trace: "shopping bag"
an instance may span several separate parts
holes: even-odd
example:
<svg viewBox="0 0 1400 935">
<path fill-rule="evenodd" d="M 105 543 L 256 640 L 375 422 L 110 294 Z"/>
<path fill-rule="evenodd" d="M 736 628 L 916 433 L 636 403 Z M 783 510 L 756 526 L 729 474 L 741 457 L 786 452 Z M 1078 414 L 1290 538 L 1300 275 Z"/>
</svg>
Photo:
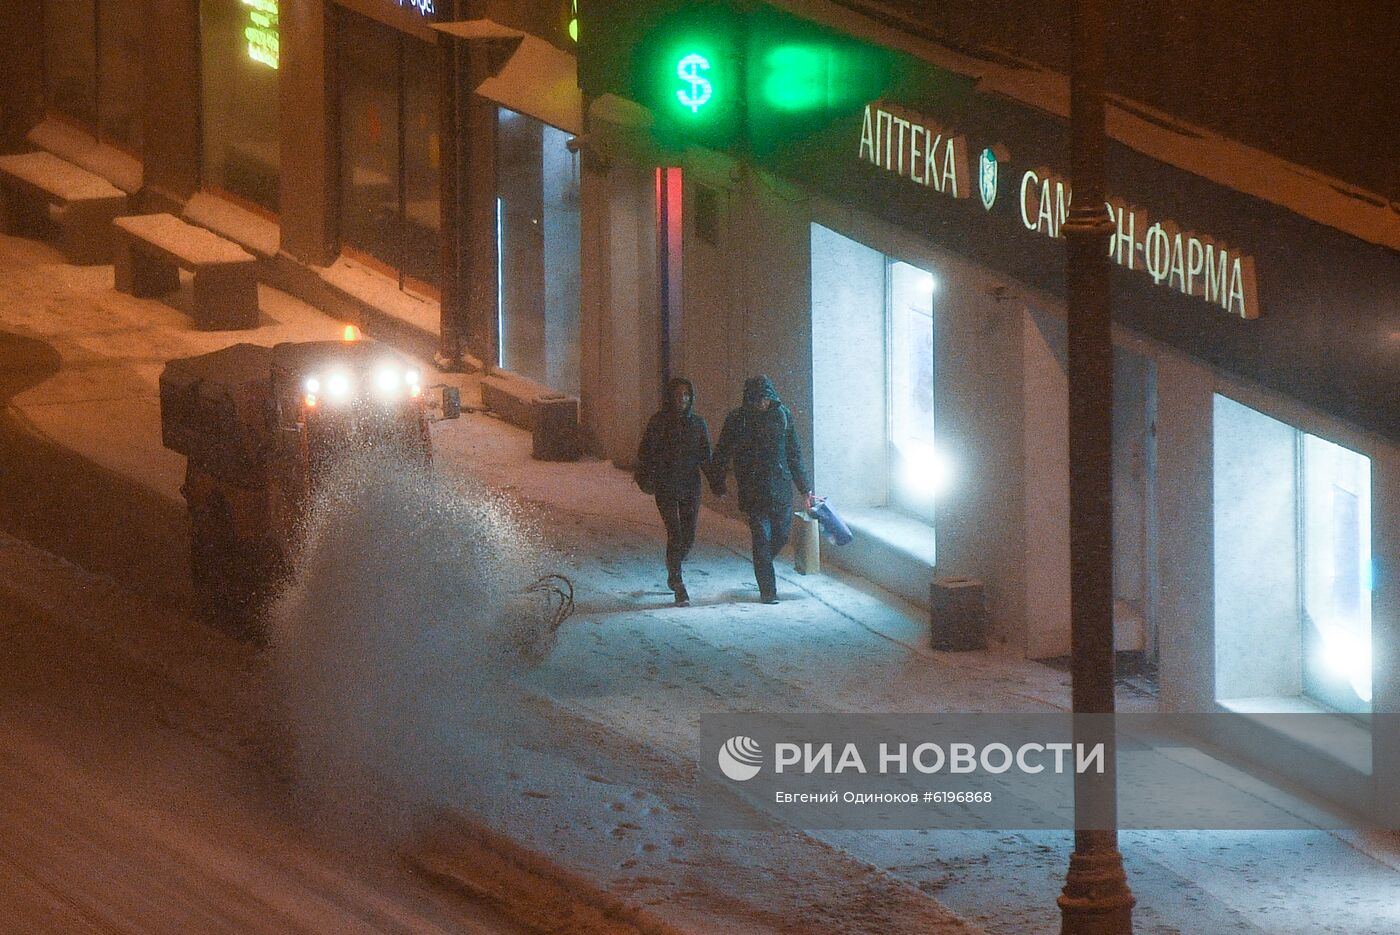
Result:
<svg viewBox="0 0 1400 935">
<path fill-rule="evenodd" d="M 819 523 L 823 532 L 831 542 L 840 547 L 850 543 L 854 537 L 848 526 L 831 506 L 828 498 L 814 498 L 812 508 L 808 511 Z"/>
<path fill-rule="evenodd" d="M 806 511 L 796 511 L 794 515 L 796 522 L 793 537 L 793 560 L 794 568 L 800 575 L 820 574 L 820 523 Z"/>
</svg>

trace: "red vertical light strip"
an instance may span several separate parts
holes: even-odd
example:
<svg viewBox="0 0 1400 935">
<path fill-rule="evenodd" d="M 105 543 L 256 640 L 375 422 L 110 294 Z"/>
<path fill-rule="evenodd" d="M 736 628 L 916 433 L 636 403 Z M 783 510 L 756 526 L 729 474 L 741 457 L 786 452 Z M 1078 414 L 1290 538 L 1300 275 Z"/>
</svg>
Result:
<svg viewBox="0 0 1400 935">
<path fill-rule="evenodd" d="M 683 171 L 679 166 L 667 170 L 667 190 L 666 197 L 667 215 L 666 246 L 668 253 L 666 269 L 668 302 L 666 307 L 668 346 L 670 357 L 667 368 L 670 376 L 675 376 L 683 357 L 681 351 L 683 343 L 683 298 L 682 283 L 683 261 Z"/>
<path fill-rule="evenodd" d="M 669 331 L 670 315 L 670 276 L 669 269 L 670 253 L 667 197 L 669 193 L 669 186 L 665 173 L 669 170 L 659 166 L 655 171 L 655 203 L 656 207 L 655 232 L 657 283 L 657 304 L 659 340 L 659 360 L 660 396 L 664 398 L 664 388 L 670 379 L 670 335 Z"/>
<path fill-rule="evenodd" d="M 667 170 L 667 194 L 666 201 L 668 221 L 668 246 L 670 250 L 673 273 L 673 284 L 675 281 L 675 273 L 679 273 L 682 240 L 683 200 L 683 170 L 679 168 L 671 168 Z"/>
</svg>

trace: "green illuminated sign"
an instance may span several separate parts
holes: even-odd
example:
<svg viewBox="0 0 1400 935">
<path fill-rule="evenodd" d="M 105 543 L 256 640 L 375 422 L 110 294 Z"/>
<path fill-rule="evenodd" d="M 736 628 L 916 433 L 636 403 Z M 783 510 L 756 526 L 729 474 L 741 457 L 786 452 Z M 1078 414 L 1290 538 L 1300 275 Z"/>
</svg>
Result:
<svg viewBox="0 0 1400 935">
<path fill-rule="evenodd" d="M 709 72 L 711 68 L 710 61 L 704 56 L 697 53 L 690 53 L 681 58 L 676 67 L 676 72 L 679 79 L 685 82 L 685 87 L 676 91 L 676 96 L 682 106 L 687 107 L 694 115 L 713 98 L 713 86 L 710 81 L 701 76 L 702 72 Z"/>
<path fill-rule="evenodd" d="M 630 90 L 627 95 L 650 110 L 655 120 L 653 135 L 666 146 L 701 145 L 724 147 L 741 137 L 744 117 L 744 93 L 743 19 L 725 0 L 657 0 L 657 8 L 649 8 L 646 17 L 631 20 L 635 31 L 628 40 Z M 609 0 L 591 0 L 586 7 L 589 34 L 593 39 L 595 9 Z"/>
<path fill-rule="evenodd" d="M 279 37 L 279 7 L 278 0 L 239 0 L 243 5 L 249 8 L 249 22 L 244 30 L 249 58 L 272 69 L 278 69 L 280 60 Z"/>
<path fill-rule="evenodd" d="M 568 33 L 572 41 L 578 42 L 579 36 L 579 28 L 577 0 L 572 0 L 571 10 L 568 25 Z"/>
<path fill-rule="evenodd" d="M 858 117 L 864 104 L 885 94 L 891 78 L 889 53 L 785 13 L 732 0 L 656 0 L 643 6 L 632 0 L 589 0 L 589 33 L 595 55 L 579 62 L 582 82 L 608 88 L 619 70 L 626 69 L 627 96 L 648 108 L 654 119 L 652 136 L 667 148 L 694 145 L 728 149 L 745 148 L 762 155 L 794 146 L 799 140 L 827 130 L 837 122 Z"/>
</svg>

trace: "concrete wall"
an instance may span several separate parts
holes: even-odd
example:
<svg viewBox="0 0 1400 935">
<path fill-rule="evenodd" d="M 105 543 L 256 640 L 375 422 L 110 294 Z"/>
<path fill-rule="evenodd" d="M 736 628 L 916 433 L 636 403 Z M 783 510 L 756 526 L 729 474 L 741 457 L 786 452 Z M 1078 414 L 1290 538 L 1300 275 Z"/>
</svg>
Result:
<svg viewBox="0 0 1400 935">
<path fill-rule="evenodd" d="M 588 401 L 589 425 L 599 453 L 621 467 L 632 468 L 645 421 L 660 403 L 660 340 L 657 310 L 657 267 L 653 170 L 615 162 L 603 171 L 585 175 L 585 204 L 596 207 L 598 213 L 588 222 L 590 234 L 597 237 L 598 267 L 590 271 L 597 283 L 584 291 L 589 318 L 582 332 L 597 341 L 597 353 L 583 370 L 591 379 L 582 389 Z"/>
<path fill-rule="evenodd" d="M 742 326 L 742 284 L 730 274 L 731 252 L 736 249 L 732 207 L 737 199 L 731 161 L 698 153 L 688 155 L 683 166 L 683 257 L 681 275 L 681 313 L 685 326 L 671 347 L 671 374 L 690 378 L 696 389 L 696 410 L 708 420 L 713 441 L 717 441 L 725 412 L 740 403 L 743 362 L 741 349 L 725 337 L 738 333 Z M 709 243 L 695 233 L 697 192 L 702 185 L 713 199 L 717 216 L 715 243 Z"/>
<path fill-rule="evenodd" d="M 769 374 L 794 417 L 807 465 L 811 466 L 813 433 L 810 208 L 807 198 L 798 190 L 759 171 L 743 171 L 741 176 L 729 252 L 731 274 L 737 277 L 743 290 L 734 309 L 738 314 L 729 338 L 738 342 L 730 384 L 725 393 L 726 407 L 739 404 L 743 378 L 761 373 Z M 698 340 L 715 339 L 702 332 Z"/>
<path fill-rule="evenodd" d="M 743 379 L 761 373 L 769 374 L 793 415 L 809 466 L 812 453 L 810 214 L 805 197 L 776 179 L 740 169 L 728 160 L 703 153 L 688 153 L 685 160 L 685 252 L 682 277 L 684 332 L 673 348 L 672 372 L 689 377 L 697 387 L 697 410 L 709 420 L 716 441 L 726 412 L 740 404 Z M 718 242 L 709 245 L 694 232 L 695 185 L 703 185 L 715 192 L 719 206 Z M 721 508 L 733 509 L 733 498 Z"/>
<path fill-rule="evenodd" d="M 1026 594 L 1026 654 L 1034 659 L 1064 656 L 1070 653 L 1069 453 L 1067 433 L 1068 397 L 1065 321 L 1057 314 L 1028 306 L 1024 312 L 1024 424 L 1025 480 L 1024 485 Z M 1121 637 L 1141 634 L 1149 650 L 1152 644 L 1145 625 L 1151 613 L 1149 557 L 1153 552 L 1148 537 L 1155 485 L 1151 472 L 1148 431 L 1153 373 L 1149 360 L 1119 346 L 1114 353 L 1114 420 L 1113 471 L 1115 623 L 1121 628 L 1119 648 L 1136 649 L 1138 645 L 1124 645 Z"/>
<path fill-rule="evenodd" d="M 1147 361 L 1133 353 L 1117 348 L 1114 355 L 1113 412 L 1113 569 L 1115 598 L 1124 602 L 1137 613 L 1146 613 L 1147 514 L 1150 508 L 1147 441 L 1148 403 L 1151 369 Z"/>
<path fill-rule="evenodd" d="M 581 152 L 580 200 L 583 224 L 580 245 L 580 421 L 586 449 L 597 456 L 605 454 L 600 432 L 606 407 L 601 404 L 606 390 L 603 374 L 602 333 L 607 284 L 603 261 L 606 251 L 600 219 L 605 217 L 606 197 L 606 172 L 600 165 L 600 160 L 590 152 Z"/>
<path fill-rule="evenodd" d="M 929 267 L 938 279 L 935 321 L 935 418 L 939 449 L 952 460 L 952 481 L 937 505 L 938 575 L 943 576 L 973 576 L 984 581 L 993 638 L 1026 649 L 1026 606 L 1038 596 L 1026 592 L 1025 516 L 1019 492 L 1025 484 L 1023 326 L 1023 306 L 1006 297 L 1007 284 L 996 276 L 950 255 L 939 255 Z"/>
<path fill-rule="evenodd" d="M 545 384 L 559 391 L 575 395 L 579 390 L 579 313 L 580 201 L 577 187 L 579 157 L 564 146 L 571 135 L 548 126 L 542 126 L 544 305 L 543 351 L 545 363 Z"/>
<path fill-rule="evenodd" d="M 1069 509 L 1068 394 L 1065 322 L 1061 317 L 1028 305 L 1023 312 L 1024 403 L 1023 446 L 1025 454 L 1024 491 L 1024 544 L 1026 593 L 1025 653 L 1034 659 L 1067 655 L 1069 651 L 1070 600 Z"/>
<path fill-rule="evenodd" d="M 1155 493 L 1158 516 L 1155 567 L 1156 592 L 1153 597 L 1156 610 L 1160 699 L 1163 711 L 1207 711 L 1215 710 L 1215 638 L 1213 536 L 1214 508 L 1211 414 L 1214 377 L 1206 367 L 1152 345 L 1143 348 L 1152 358 L 1156 382 L 1155 439 Z"/>
<path fill-rule="evenodd" d="M 282 240 L 281 249 L 300 261 L 328 265 L 336 253 L 336 129 L 331 108 L 334 57 L 333 10 L 330 0 L 301 0 L 280 5 L 280 28 L 281 154 L 279 193 Z"/>
</svg>

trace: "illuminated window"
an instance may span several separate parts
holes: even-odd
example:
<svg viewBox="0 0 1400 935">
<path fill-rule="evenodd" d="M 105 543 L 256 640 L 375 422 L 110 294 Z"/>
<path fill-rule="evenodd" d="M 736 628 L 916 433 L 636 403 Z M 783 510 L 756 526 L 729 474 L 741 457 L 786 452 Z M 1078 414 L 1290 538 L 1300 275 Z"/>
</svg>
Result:
<svg viewBox="0 0 1400 935">
<path fill-rule="evenodd" d="M 951 489 L 950 463 L 936 442 L 935 338 L 936 280 L 930 271 L 894 258 L 815 223 L 811 227 L 813 465 L 817 489 L 839 492 L 841 507 L 855 512 L 886 510 L 920 522 L 928 531 L 927 549 L 932 556 L 936 501 Z"/>
<path fill-rule="evenodd" d="M 888 286 L 888 355 L 890 431 L 890 479 L 891 505 L 932 520 L 934 499 L 943 481 L 940 463 L 934 444 L 934 297 L 936 284 L 933 274 L 904 262 L 890 261 L 887 268 Z"/>
<path fill-rule="evenodd" d="M 202 128 L 202 186 L 225 192 L 275 213 L 278 209 L 280 161 L 278 62 L 278 0 L 202 0 L 200 7 Z"/>
<path fill-rule="evenodd" d="M 1300 503 L 1302 539 L 1301 560 L 1304 616 L 1304 692 L 1333 707 L 1346 710 L 1371 701 L 1371 544 L 1370 459 L 1313 435 L 1302 434 Z"/>
<path fill-rule="evenodd" d="M 1219 395 L 1214 397 L 1215 569 L 1217 696 L 1223 699 L 1303 697 L 1342 712 L 1367 713 L 1371 700 L 1371 459 Z"/>
<path fill-rule="evenodd" d="M 84 126 L 103 140 L 137 153 L 142 147 L 142 94 L 146 13 L 143 0 L 43 0 L 46 106 Z"/>
<path fill-rule="evenodd" d="M 441 144 L 439 137 L 439 53 L 437 47 L 343 8 L 337 36 L 339 73 L 338 94 L 340 138 L 340 232 L 342 244 L 396 277 L 401 288 L 434 296 L 440 282 Z"/>
<path fill-rule="evenodd" d="M 571 135 L 523 114 L 500 107 L 498 114 L 497 155 L 497 196 L 499 329 L 498 358 L 501 366 L 560 391 L 576 395 L 579 389 L 580 169 L 578 154 L 567 147 Z"/>
</svg>

